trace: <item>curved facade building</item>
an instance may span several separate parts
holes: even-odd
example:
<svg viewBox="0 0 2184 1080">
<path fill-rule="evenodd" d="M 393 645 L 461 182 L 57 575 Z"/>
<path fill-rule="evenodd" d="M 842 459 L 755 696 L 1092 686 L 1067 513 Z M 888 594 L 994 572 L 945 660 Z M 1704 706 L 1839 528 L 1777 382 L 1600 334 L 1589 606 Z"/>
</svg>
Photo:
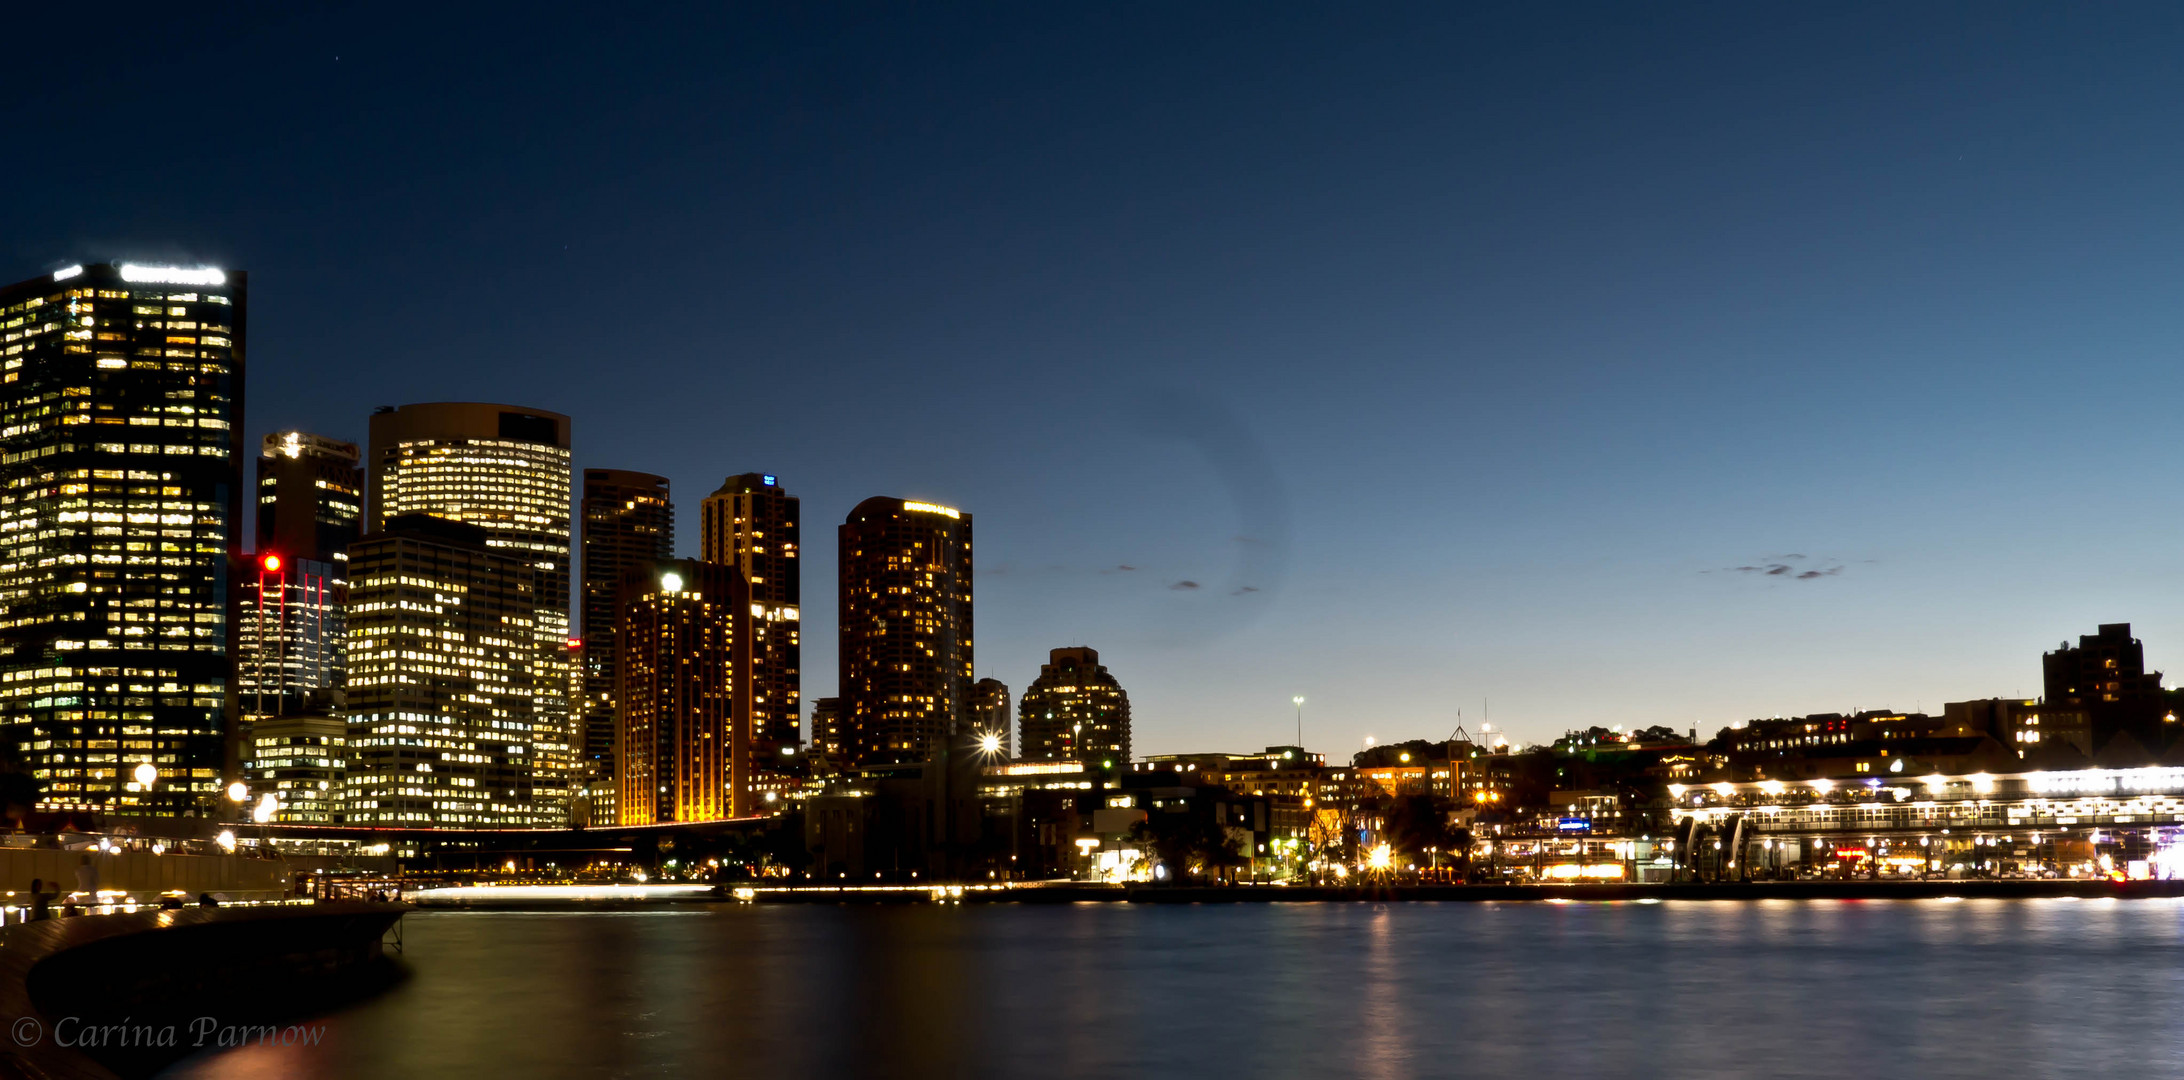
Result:
<svg viewBox="0 0 2184 1080">
<path fill-rule="evenodd" d="M 1021 758 L 1036 761 L 1080 761 L 1096 767 L 1111 761 L 1114 767 L 1125 767 L 1131 755 L 1130 707 L 1127 694 L 1099 660 L 1098 653 L 1089 647 L 1051 649 L 1049 663 L 1042 666 L 1040 676 L 1020 695 Z"/>
<path fill-rule="evenodd" d="M 900 498 L 874 497 L 859 503 L 839 530 L 840 586 L 839 723 L 848 767 L 923 761 L 934 742 L 971 724 L 973 703 L 972 516 L 953 508 Z"/>
<path fill-rule="evenodd" d="M 572 483 L 569 418 L 557 413 L 511 405 L 459 402 L 415 404 L 381 409 L 370 417 L 367 462 L 370 474 L 367 529 L 377 532 L 398 516 L 421 514 L 478 526 L 491 553 L 523 563 L 536 573 L 533 669 L 535 706 L 525 738 L 535 780 L 530 789 L 539 825 L 566 822 L 578 740 L 570 700 L 575 671 L 568 644 L 570 627 Z"/>
</svg>

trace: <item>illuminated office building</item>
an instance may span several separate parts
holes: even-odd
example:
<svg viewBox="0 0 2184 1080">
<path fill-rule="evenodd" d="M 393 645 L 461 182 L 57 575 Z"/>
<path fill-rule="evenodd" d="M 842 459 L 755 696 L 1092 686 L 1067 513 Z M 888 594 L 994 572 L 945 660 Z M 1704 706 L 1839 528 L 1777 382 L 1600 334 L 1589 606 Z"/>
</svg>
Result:
<svg viewBox="0 0 2184 1080">
<path fill-rule="evenodd" d="M 346 706 L 349 770 L 345 780 L 348 824 L 396 827 L 485 828 L 559 825 L 561 812 L 538 798 L 533 711 L 537 697 L 537 570 L 530 556 L 491 547 L 485 529 L 424 515 L 404 515 L 352 544 Z"/>
<path fill-rule="evenodd" d="M 582 556 L 582 733 L 580 765 L 585 781 L 611 776 L 615 728 L 614 692 L 618 593 L 625 573 L 634 568 L 649 568 L 673 556 L 674 526 L 669 480 L 651 473 L 587 468 L 584 472 L 580 508 Z"/>
<path fill-rule="evenodd" d="M 617 820 L 622 826 L 717 820 L 753 815 L 748 740 L 754 606 L 742 574 L 730 566 L 696 560 L 672 560 L 627 572 L 621 591 L 618 660 Z"/>
<path fill-rule="evenodd" d="M 571 478 L 569 418 L 556 413 L 487 403 L 429 403 L 383 408 L 370 418 L 367 466 L 370 472 L 367 527 L 375 530 L 399 515 L 423 514 L 478 526 L 493 553 L 525 562 L 537 572 L 533 686 L 532 729 L 523 735 L 526 764 L 535 772 L 535 783 L 527 786 L 541 811 L 567 819 L 571 790 L 577 781 L 575 729 L 569 690 L 576 676 L 569 646 Z"/>
<path fill-rule="evenodd" d="M 840 677 L 841 719 L 848 767 L 923 761 L 938 741 L 967 727 L 971 721 L 973 662 L 972 581 L 972 516 L 950 507 L 876 496 L 859 503 L 839 529 Z"/>
<path fill-rule="evenodd" d="M 341 617 L 346 600 L 348 546 L 361 535 L 363 480 L 356 445 L 290 429 L 265 436 L 256 468 L 257 553 L 237 566 L 237 687 L 245 721 L 303 711 L 312 696 L 342 687 L 344 636 Z"/>
<path fill-rule="evenodd" d="M 243 562 L 239 572 L 236 677 L 241 714 L 250 719 L 304 712 L 314 695 L 322 698 L 344 686 L 344 613 L 348 586 L 346 552 L 340 563 L 286 557 L 267 551 Z"/>
<path fill-rule="evenodd" d="M 337 563 L 346 560 L 346 548 L 363 534 L 363 474 L 357 445 L 294 430 L 266 435 L 256 467 L 257 498 L 256 540 L 259 554 L 276 553 L 282 558 Z"/>
<path fill-rule="evenodd" d="M 247 278 L 242 272 L 119 264 L 71 267 L 0 289 L 0 729 L 44 785 L 46 802 L 130 813 L 203 812 L 226 781 L 233 667 L 230 574 L 240 548 Z M 147 762 L 160 774 L 147 792 L 132 775 Z"/>
<path fill-rule="evenodd" d="M 1039 677 L 1023 691 L 1019 706 L 1024 761 L 1082 761 L 1096 766 L 1110 761 L 1121 767 L 1131 759 L 1130 708 L 1127 694 L 1099 660 L 1098 653 L 1088 647 L 1051 649 L 1049 663 L 1042 665 Z"/>
<path fill-rule="evenodd" d="M 252 800 L 271 793 L 276 799 L 274 821 L 290 823 L 333 824 L 343 823 L 343 789 L 346 773 L 346 724 L 342 717 L 316 714 L 261 718 L 253 723 L 243 753 L 244 776 Z"/>
<path fill-rule="evenodd" d="M 760 773 L 790 772 L 781 763 L 798 752 L 801 741 L 800 654 L 800 574 L 799 499 L 786 493 L 772 474 L 747 473 L 731 477 L 702 503 L 701 556 L 705 561 L 736 566 L 746 578 L 759 624 L 754 629 L 750 748 L 753 769 Z"/>
<path fill-rule="evenodd" d="M 982 740 L 990 736 L 996 740 L 996 752 L 1005 758 L 1011 754 L 1011 706 L 1009 689 L 1003 682 L 992 678 L 983 678 L 978 680 L 973 689 L 972 716 L 972 734 Z"/>
</svg>

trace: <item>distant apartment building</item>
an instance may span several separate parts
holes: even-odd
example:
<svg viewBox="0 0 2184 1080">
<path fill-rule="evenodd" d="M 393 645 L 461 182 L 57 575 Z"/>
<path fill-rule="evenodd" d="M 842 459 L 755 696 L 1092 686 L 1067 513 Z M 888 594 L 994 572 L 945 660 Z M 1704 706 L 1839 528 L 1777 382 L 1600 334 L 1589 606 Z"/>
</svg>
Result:
<svg viewBox="0 0 2184 1080">
<path fill-rule="evenodd" d="M 752 641 L 749 752 L 753 776 L 779 778 L 805 771 L 794 759 L 801 749 L 801 596 L 800 501 L 785 491 L 776 475 L 749 472 L 729 477 L 701 505 L 701 559 L 737 568 L 747 581 L 755 620 Z"/>
<path fill-rule="evenodd" d="M 946 738 L 966 728 L 972 719 L 973 641 L 972 516 L 949 506 L 876 496 L 855 506 L 839 530 L 840 675 L 838 685 L 846 766 L 853 767 L 922 762 Z"/>
<path fill-rule="evenodd" d="M 649 568 L 673 556 L 674 514 L 669 482 L 664 476 L 627 470 L 585 469 L 580 506 L 582 562 L 582 646 L 579 653 L 582 672 L 580 763 L 581 783 L 612 776 L 615 723 L 616 638 L 619 612 L 618 601 L 623 579 L 631 569 Z"/>
<path fill-rule="evenodd" d="M 982 740 L 990 737 L 997 742 L 996 753 L 1006 760 L 1012 753 L 1011 697 L 1008 686 L 998 679 L 982 678 L 974 685 L 972 693 L 972 735 Z"/>
<path fill-rule="evenodd" d="M 1080 760 L 1095 765 L 1106 761 L 1125 766 L 1131 757 L 1130 704 L 1125 690 L 1100 662 L 1098 653 L 1089 647 L 1051 649 L 1050 660 L 1020 696 L 1021 758 L 1028 761 Z"/>
<path fill-rule="evenodd" d="M 754 803 L 748 750 L 753 628 L 759 620 L 742 574 L 735 567 L 698 560 L 673 560 L 627 571 L 621 591 L 616 699 L 619 719 L 616 751 L 618 824 L 634 825 L 721 820 L 760 813 Z"/>
<path fill-rule="evenodd" d="M 2101 624 L 2096 635 L 2081 635 L 2075 647 L 2067 641 L 2043 656 L 2043 707 L 2086 714 L 2090 742 L 2096 752 L 2118 735 L 2127 734 L 2149 751 L 2159 754 L 2174 737 L 2175 722 L 2166 720 L 2168 713 L 2161 685 L 2161 673 L 2146 671 L 2142 643 L 2131 635 L 2130 623 Z"/>
</svg>

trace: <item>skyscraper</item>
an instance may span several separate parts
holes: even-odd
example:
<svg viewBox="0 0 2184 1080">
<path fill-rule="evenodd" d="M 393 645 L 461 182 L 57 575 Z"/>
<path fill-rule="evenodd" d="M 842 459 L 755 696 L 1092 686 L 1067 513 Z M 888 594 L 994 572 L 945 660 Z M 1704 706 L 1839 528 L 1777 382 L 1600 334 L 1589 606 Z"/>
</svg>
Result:
<svg viewBox="0 0 2184 1080">
<path fill-rule="evenodd" d="M 0 289 L 0 667 L 0 728 L 44 784 L 47 802 L 139 813 L 187 813 L 210 805 L 229 765 L 233 615 L 229 573 L 240 552 L 247 286 L 242 271 L 120 264 L 71 267 Z M 141 790 L 131 773 L 147 761 L 160 772 L 151 791 Z"/>
<path fill-rule="evenodd" d="M 348 824 L 399 827 L 486 828 L 542 826 L 560 823 L 559 811 L 538 800 L 533 735 L 538 661 L 536 581 L 544 575 L 528 554 L 489 547 L 485 529 L 428 515 L 401 515 L 351 546 L 352 584 L 348 622 L 347 735 L 350 764 L 345 781 Z"/>
<path fill-rule="evenodd" d="M 323 700 L 342 686 L 348 546 L 361 536 L 363 479 L 356 445 L 290 429 L 265 436 L 257 463 L 257 554 L 238 566 L 237 679 L 241 711 L 246 718 L 290 715 L 302 709 L 315 693 Z"/>
<path fill-rule="evenodd" d="M 732 566 L 695 560 L 674 560 L 627 571 L 620 594 L 616 767 L 618 822 L 627 825 L 718 820 L 752 815 L 748 741 L 753 627 L 758 621 L 744 576 Z"/>
<path fill-rule="evenodd" d="M 587 779 L 611 777 L 616 732 L 614 698 L 618 596 L 625 573 L 634 568 L 649 568 L 673 556 L 674 526 L 669 480 L 653 474 L 622 470 L 586 469 L 580 506 L 582 555 L 583 671 L 581 769 Z"/>
<path fill-rule="evenodd" d="M 990 736 L 998 740 L 998 753 L 1005 758 L 1011 754 L 1012 734 L 1010 691 L 1004 683 L 994 678 L 983 678 L 978 680 L 973 689 L 973 711 L 972 734 L 981 739 Z"/>
<path fill-rule="evenodd" d="M 778 772 L 785 753 L 793 754 L 801 742 L 800 653 L 800 573 L 799 500 L 787 494 L 774 475 L 750 473 L 729 477 L 702 505 L 701 556 L 705 561 L 736 566 L 745 577 L 761 624 L 754 628 L 750 747 L 752 769 L 760 773 Z"/>
<path fill-rule="evenodd" d="M 424 514 L 479 526 L 492 552 L 524 561 L 537 571 L 534 596 L 539 608 L 532 625 L 536 652 L 531 691 L 537 699 L 529 713 L 532 730 L 523 733 L 528 765 L 536 775 L 531 796 L 564 816 L 576 774 L 574 744 L 577 737 L 568 692 L 575 674 L 569 657 L 571 475 L 569 418 L 552 412 L 487 403 L 428 403 L 382 408 L 370 418 L 368 528 L 376 530 L 398 515 Z"/>
<path fill-rule="evenodd" d="M 965 728 L 970 723 L 973 652 L 972 587 L 972 517 L 951 507 L 877 496 L 859 503 L 840 528 L 840 699 L 848 766 L 923 761 L 936 741 Z"/>
<path fill-rule="evenodd" d="M 347 547 L 362 535 L 364 481 L 357 445 L 295 430 L 267 434 L 256 466 L 257 504 L 256 540 L 259 554 L 275 553 L 284 558 L 336 563 L 345 560 Z"/>
<path fill-rule="evenodd" d="M 1131 755 L 1130 708 L 1127 694 L 1102 664 L 1095 649 L 1075 647 L 1054 649 L 1037 679 L 1023 692 L 1019 704 L 1022 732 L 1022 759 L 1037 761 L 1074 760 L 1097 766 L 1113 761 L 1115 767 L 1126 767 Z"/>
<path fill-rule="evenodd" d="M 325 702 L 345 683 L 345 645 L 344 619 L 348 586 L 346 552 L 339 563 L 286 557 L 269 550 L 247 560 L 238 572 L 237 683 L 240 711 L 245 718 L 287 716 L 304 709 L 315 696 Z"/>
</svg>

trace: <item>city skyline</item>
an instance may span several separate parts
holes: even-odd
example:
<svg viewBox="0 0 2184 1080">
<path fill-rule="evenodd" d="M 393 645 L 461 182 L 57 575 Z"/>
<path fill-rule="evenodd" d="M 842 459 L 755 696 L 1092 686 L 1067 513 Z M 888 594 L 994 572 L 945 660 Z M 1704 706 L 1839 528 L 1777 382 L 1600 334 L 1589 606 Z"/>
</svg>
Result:
<svg viewBox="0 0 2184 1080">
<path fill-rule="evenodd" d="M 1746 717 L 2035 693 L 2041 673 L 2022 658 L 2078 627 L 2132 621 L 2158 670 L 2184 667 L 2184 591 L 2166 542 L 2184 515 L 2159 494 L 2177 462 L 2156 404 L 2180 388 L 2169 357 L 2184 343 L 2161 295 L 2178 222 L 2151 195 L 2179 177 L 2160 105 L 2176 95 L 2174 19 L 2109 12 L 2063 21 L 1848 10 L 1761 20 L 1625 11 L 1573 22 L 1530 11 L 1330 22 L 1305 13 L 1176 16 L 1150 35 L 1133 18 L 1047 12 L 925 29 L 940 65 L 896 48 L 900 20 L 724 14 L 686 39 L 752 42 L 701 63 L 633 26 L 575 39 L 527 30 L 546 63 L 448 64 L 447 44 L 308 13 L 230 39 L 197 28 L 111 46 L 134 60 L 76 109 L 96 124 L 161 82 L 191 78 L 239 103 L 229 147 L 142 136 L 181 168 L 139 178 L 66 163 L 6 180 L 30 214 L 0 248 L 19 274 L 117 256 L 251 269 L 260 288 L 246 445 L 287 426 L 361 443 L 369 407 L 413 400 L 515 400 L 579 417 L 575 467 L 649 470 L 696 494 L 733 468 L 780 473 L 823 522 L 878 491 L 976 510 L 984 519 L 981 674 L 1021 687 L 1053 646 L 1095 645 L 1131 687 L 1144 753 L 1283 742 L 1301 693 L 1307 742 L 1334 750 L 1479 715 L 1527 742 L 1590 723 L 1707 728 Z M 814 622 L 801 659 L 807 700 L 832 694 L 834 636 Z M 35 103 L 72 84 L 55 58 L 32 56 L 6 77 Z M 696 400 L 767 391 L 725 435 Z M 492 91 L 531 84 L 557 105 L 551 125 Z M 907 454 L 891 433 L 908 416 L 941 417 Z M 803 607 L 833 612 L 833 582 L 813 573 Z M 835 542 L 820 530 L 803 556 L 829 567 Z M 429 272 L 464 291 L 411 286 Z"/>
</svg>

